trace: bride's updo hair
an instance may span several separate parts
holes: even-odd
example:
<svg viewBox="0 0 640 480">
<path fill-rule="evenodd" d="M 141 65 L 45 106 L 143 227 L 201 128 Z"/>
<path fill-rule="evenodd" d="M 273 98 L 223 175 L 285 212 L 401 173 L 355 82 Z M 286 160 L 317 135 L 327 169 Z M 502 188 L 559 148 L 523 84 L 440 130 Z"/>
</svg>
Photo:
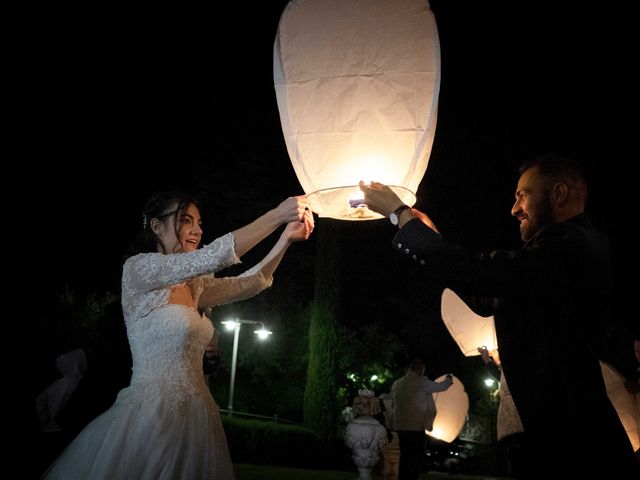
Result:
<svg viewBox="0 0 640 480">
<path fill-rule="evenodd" d="M 136 238 L 127 251 L 124 259 L 139 253 L 157 252 L 158 239 L 150 227 L 151 220 L 155 218 L 159 220 L 163 221 L 168 217 L 173 215 L 176 220 L 174 223 L 176 228 L 176 236 L 179 236 L 179 228 L 180 222 L 177 221 L 186 211 L 189 205 L 193 204 L 199 208 L 199 202 L 196 198 L 189 195 L 178 192 L 162 192 L 152 195 L 146 202 L 143 210 L 141 222 L 141 229 Z"/>
</svg>

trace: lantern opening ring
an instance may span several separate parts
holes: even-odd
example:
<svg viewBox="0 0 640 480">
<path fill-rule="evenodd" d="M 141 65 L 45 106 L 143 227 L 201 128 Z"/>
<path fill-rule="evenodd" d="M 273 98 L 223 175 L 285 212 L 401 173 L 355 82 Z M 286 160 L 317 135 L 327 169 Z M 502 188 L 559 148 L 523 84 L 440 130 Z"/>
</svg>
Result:
<svg viewBox="0 0 640 480">
<path fill-rule="evenodd" d="M 309 202 L 309 208 L 321 217 L 328 217 L 341 220 L 347 220 L 356 221 L 381 219 L 383 216 L 367 208 L 364 202 L 364 195 L 357 184 L 318 189 L 305 195 Z M 416 194 L 404 186 L 396 185 L 386 185 L 390 188 L 399 196 L 402 202 L 410 206 L 414 205 L 416 201 Z"/>
</svg>

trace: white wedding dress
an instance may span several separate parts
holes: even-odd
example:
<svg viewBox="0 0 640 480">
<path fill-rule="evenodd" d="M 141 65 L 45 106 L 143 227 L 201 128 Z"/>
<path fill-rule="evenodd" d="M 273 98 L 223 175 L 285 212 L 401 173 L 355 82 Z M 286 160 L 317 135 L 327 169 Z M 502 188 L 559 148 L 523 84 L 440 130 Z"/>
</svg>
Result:
<svg viewBox="0 0 640 480">
<path fill-rule="evenodd" d="M 48 479 L 212 479 L 225 480 L 234 478 L 230 456 L 217 405 L 205 384 L 202 366 L 203 352 L 213 334 L 213 325 L 194 308 L 168 303 L 172 287 L 183 285 L 189 288 L 195 305 L 201 308 L 239 300 L 253 296 L 271 285 L 272 278 L 265 278 L 257 266 L 238 277 L 215 278 L 211 273 L 239 262 L 234 250 L 234 236 L 228 234 L 194 252 L 168 255 L 156 253 L 140 254 L 128 259 L 123 268 L 122 293 L 123 310 L 133 361 L 131 385 L 120 392 L 113 406 L 90 423 L 56 460 L 44 476 Z"/>
</svg>

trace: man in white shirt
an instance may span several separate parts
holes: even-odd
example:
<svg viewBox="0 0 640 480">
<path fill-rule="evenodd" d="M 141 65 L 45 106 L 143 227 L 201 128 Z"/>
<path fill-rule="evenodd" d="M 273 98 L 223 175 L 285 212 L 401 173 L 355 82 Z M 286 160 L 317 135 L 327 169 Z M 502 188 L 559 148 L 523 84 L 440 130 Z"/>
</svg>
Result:
<svg viewBox="0 0 640 480">
<path fill-rule="evenodd" d="M 452 376 L 448 374 L 443 382 L 435 382 L 424 376 L 425 368 L 425 362 L 419 359 L 413 359 L 406 375 L 394 382 L 391 391 L 393 402 L 393 429 L 398 433 L 400 451 L 399 480 L 417 480 L 420 474 L 424 457 L 425 437 L 425 431 L 431 431 L 436 414 L 436 408 L 432 393 L 443 391 L 449 388 L 453 384 Z"/>
</svg>

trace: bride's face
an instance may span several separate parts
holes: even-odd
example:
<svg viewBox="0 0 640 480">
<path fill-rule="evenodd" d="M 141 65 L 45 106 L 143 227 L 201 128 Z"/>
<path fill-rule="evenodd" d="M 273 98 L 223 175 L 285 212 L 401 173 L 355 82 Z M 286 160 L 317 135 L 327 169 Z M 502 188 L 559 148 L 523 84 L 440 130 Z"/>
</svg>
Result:
<svg viewBox="0 0 640 480">
<path fill-rule="evenodd" d="M 196 250 L 200 244 L 202 235 L 201 218 L 198 208 L 194 204 L 190 204 L 186 210 L 177 217 L 178 226 L 176 223 L 176 215 L 171 215 L 159 224 L 158 229 L 156 233 L 158 238 L 158 251 L 169 253 L 174 253 L 191 252 Z"/>
<path fill-rule="evenodd" d="M 202 230 L 202 220 L 198 209 L 194 204 L 190 204 L 186 211 L 180 216 L 179 220 L 180 224 L 178 229 L 180 237 L 179 241 L 183 252 L 191 252 L 196 250 L 200 244 L 203 231 Z"/>
</svg>

